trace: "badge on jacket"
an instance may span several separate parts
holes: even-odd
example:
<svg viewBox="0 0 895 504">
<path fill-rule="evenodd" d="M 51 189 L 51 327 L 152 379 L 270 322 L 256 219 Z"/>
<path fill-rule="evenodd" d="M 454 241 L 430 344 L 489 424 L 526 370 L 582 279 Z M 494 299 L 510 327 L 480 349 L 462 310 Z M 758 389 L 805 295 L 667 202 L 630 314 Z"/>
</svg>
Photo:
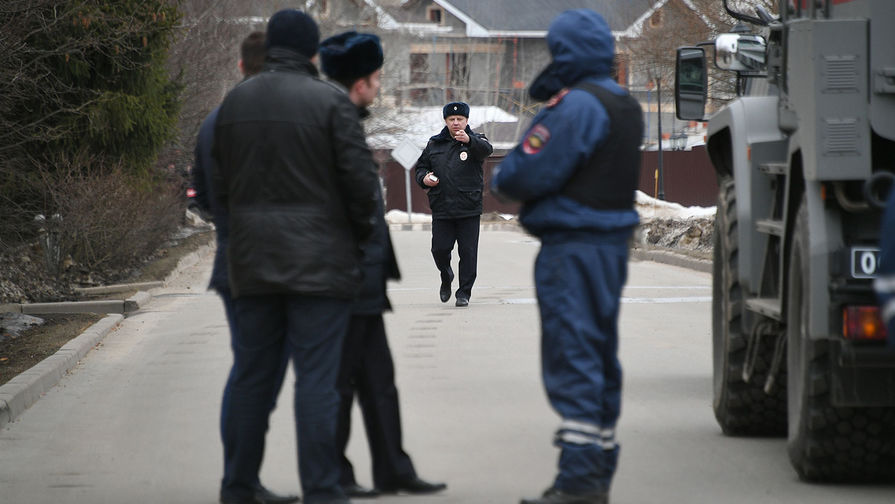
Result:
<svg viewBox="0 0 895 504">
<path fill-rule="evenodd" d="M 547 143 L 551 136 L 549 131 L 543 124 L 538 124 L 533 127 L 524 141 L 522 146 L 525 153 L 530 155 L 538 153 Z"/>
<path fill-rule="evenodd" d="M 461 151 L 459 155 L 460 160 L 462 161 L 466 161 L 468 158 L 468 152 L 464 151 Z"/>
</svg>

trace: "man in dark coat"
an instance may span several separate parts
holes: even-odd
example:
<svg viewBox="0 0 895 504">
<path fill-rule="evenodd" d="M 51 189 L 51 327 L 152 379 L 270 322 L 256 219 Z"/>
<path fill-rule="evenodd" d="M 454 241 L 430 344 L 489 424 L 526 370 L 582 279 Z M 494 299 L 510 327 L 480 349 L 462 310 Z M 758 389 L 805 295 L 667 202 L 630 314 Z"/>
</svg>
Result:
<svg viewBox="0 0 895 504">
<path fill-rule="evenodd" d="M 341 401 L 338 436 L 342 464 L 341 484 L 346 494 L 356 498 L 374 497 L 381 493 L 396 493 L 400 491 L 415 494 L 435 493 L 446 488 L 445 484 L 428 482 L 418 477 L 410 458 L 403 449 L 398 393 L 395 385 L 393 360 L 389 349 L 382 313 L 391 308 L 386 291 L 386 279 L 401 279 L 384 213 L 382 193 L 378 190 L 376 222 L 371 239 L 364 244 L 362 264 L 364 282 L 353 306 L 351 319 L 343 350 L 342 364 L 338 384 Z M 381 45 L 376 35 L 350 31 L 326 39 L 320 46 L 321 65 L 325 74 L 339 85 L 358 108 L 361 118 L 369 115 L 366 107 L 373 103 L 380 87 L 380 70 L 384 59 Z M 345 454 L 350 432 L 351 410 L 355 393 L 358 397 L 366 428 L 372 463 L 374 489 L 364 488 L 357 483 L 352 466 Z"/>
<path fill-rule="evenodd" d="M 626 281 L 629 237 L 640 219 L 633 207 L 640 167 L 640 145 L 643 129 L 642 111 L 637 101 L 610 77 L 614 53 L 613 36 L 604 18 L 592 10 L 582 9 L 562 12 L 551 24 L 546 39 L 553 58 L 551 64 L 531 83 L 530 96 L 547 104 L 534 118 L 522 141 L 498 167 L 492 180 L 492 192 L 523 202 L 520 219 L 524 227 L 542 241 L 535 267 L 535 281 L 542 328 L 542 377 L 551 404 L 562 418 L 553 440 L 561 450 L 556 479 L 542 497 L 522 500 L 522 504 L 607 504 L 619 450 L 614 434 L 621 404 L 621 367 L 618 358 L 618 319 L 622 286 Z"/>
<path fill-rule="evenodd" d="M 335 387 L 353 299 L 361 284 L 360 245 L 371 235 L 376 209 L 377 174 L 354 106 L 345 94 L 319 79 L 312 59 L 316 54 L 320 34 L 314 21 L 300 10 L 286 9 L 272 15 L 267 27 L 267 61 L 263 72 L 242 83 L 229 93 L 220 108 L 214 132 L 213 156 L 217 166 L 213 182 L 217 197 L 229 217 L 228 273 L 237 326 L 234 359 L 234 374 L 225 436 L 234 448 L 227 460 L 229 479 L 222 482 L 221 494 L 230 502 L 254 502 L 254 487 L 264 450 L 264 436 L 284 353 L 289 353 L 296 371 L 294 394 L 300 480 L 306 503 L 349 503 L 339 485 L 340 472 L 336 442 L 339 397 Z"/>
<path fill-rule="evenodd" d="M 451 252 L 456 241 L 459 255 L 459 284 L 456 294 L 456 306 L 464 307 L 468 305 L 477 272 L 477 255 L 480 221 L 482 212 L 483 180 L 482 162 L 492 153 L 493 148 L 484 135 L 473 132 L 468 125 L 469 105 L 462 102 L 452 102 L 443 107 L 443 115 L 446 125 L 440 133 L 431 138 L 416 164 L 415 177 L 418 184 L 428 192 L 429 205 L 432 212 L 432 242 L 431 251 L 441 279 L 440 300 L 447 303 L 451 295 L 451 285 L 454 275 L 451 265 Z"/>
<path fill-rule="evenodd" d="M 228 220 L 226 211 L 217 202 L 212 189 L 213 160 L 211 154 L 214 130 L 219 109 L 217 106 L 203 122 L 200 128 L 196 146 L 194 167 L 192 171 L 192 184 L 196 192 L 195 198 L 199 208 L 211 215 L 215 225 L 217 245 L 209 288 L 214 289 L 220 296 L 224 306 L 230 332 L 231 348 L 235 348 L 236 340 L 234 334 L 236 327 L 233 311 L 233 302 L 228 283 L 227 268 Z M 261 71 L 266 56 L 265 41 L 265 33 L 256 31 L 248 35 L 241 44 L 238 67 L 246 79 Z M 224 460 L 228 459 L 232 450 L 224 433 L 228 431 L 227 423 L 230 419 L 224 412 L 228 412 L 235 367 L 232 367 L 223 394 L 220 428 L 224 449 Z M 281 496 L 267 490 L 258 480 L 255 493 L 255 500 L 267 504 L 281 504 L 299 501 L 298 496 L 292 495 Z M 288 361 L 284 358 L 279 375 L 276 396 L 282 383 Z M 228 467 L 225 463 L 223 480 L 229 480 Z M 275 404 L 275 400 L 271 405 L 272 410 Z"/>
</svg>

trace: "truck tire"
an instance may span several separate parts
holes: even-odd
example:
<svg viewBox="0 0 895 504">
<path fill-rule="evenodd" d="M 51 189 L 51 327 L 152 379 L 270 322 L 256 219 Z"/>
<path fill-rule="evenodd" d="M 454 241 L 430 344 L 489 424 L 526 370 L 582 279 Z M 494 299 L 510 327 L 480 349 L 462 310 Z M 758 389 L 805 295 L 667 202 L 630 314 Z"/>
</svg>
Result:
<svg viewBox="0 0 895 504">
<path fill-rule="evenodd" d="M 763 345 L 750 383 L 743 381 L 742 373 L 747 351 L 747 336 L 742 330 L 743 296 L 737 273 L 739 251 L 738 247 L 735 184 L 733 178 L 727 177 L 721 180 L 713 236 L 713 299 L 712 303 L 713 355 L 713 407 L 716 419 L 726 435 L 786 435 L 786 394 L 780 385 L 771 396 L 763 391 L 766 373 L 773 355 L 773 345 Z"/>
<path fill-rule="evenodd" d="M 859 482 L 891 480 L 895 472 L 895 408 L 858 408 L 836 407 L 831 404 L 830 388 L 831 370 L 830 341 L 809 339 L 807 324 L 809 305 L 807 294 L 811 289 L 808 265 L 809 250 L 807 206 L 803 200 L 796 218 L 788 272 L 789 290 L 787 297 L 787 329 L 788 453 L 792 464 L 802 480 L 821 482 Z"/>
</svg>

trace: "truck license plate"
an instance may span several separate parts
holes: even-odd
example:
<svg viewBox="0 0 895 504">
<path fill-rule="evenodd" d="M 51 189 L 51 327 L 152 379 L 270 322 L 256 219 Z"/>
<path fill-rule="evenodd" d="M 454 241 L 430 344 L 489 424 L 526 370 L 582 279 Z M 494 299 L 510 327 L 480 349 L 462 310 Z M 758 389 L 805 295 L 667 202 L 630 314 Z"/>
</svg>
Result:
<svg viewBox="0 0 895 504">
<path fill-rule="evenodd" d="M 851 274 L 853 278 L 875 278 L 879 263 L 879 248 L 875 247 L 853 247 L 851 250 Z"/>
</svg>

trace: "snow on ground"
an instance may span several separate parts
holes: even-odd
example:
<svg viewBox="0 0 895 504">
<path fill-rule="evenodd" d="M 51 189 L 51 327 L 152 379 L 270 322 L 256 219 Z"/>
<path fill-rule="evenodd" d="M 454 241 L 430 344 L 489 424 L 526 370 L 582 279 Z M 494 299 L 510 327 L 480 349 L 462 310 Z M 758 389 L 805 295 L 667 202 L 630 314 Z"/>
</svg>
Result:
<svg viewBox="0 0 895 504">
<path fill-rule="evenodd" d="M 661 219 L 683 219 L 713 217 L 716 211 L 716 207 L 701 207 L 695 206 L 689 207 L 685 207 L 679 204 L 660 200 L 653 198 L 638 190 L 636 193 L 636 198 L 635 207 L 639 214 L 642 220 L 648 220 L 656 218 Z"/>
<path fill-rule="evenodd" d="M 388 224 L 424 223 L 430 223 L 432 219 L 431 214 L 411 213 L 409 220 L 407 212 L 394 209 L 386 212 L 385 219 Z"/>
<path fill-rule="evenodd" d="M 636 191 L 636 197 L 635 208 L 643 221 L 648 221 L 654 219 L 663 219 L 684 220 L 704 218 L 713 218 L 717 207 L 700 207 L 696 206 L 686 207 L 676 203 L 659 200 L 651 197 L 640 191 Z M 418 223 L 431 222 L 431 215 L 422 213 L 413 213 L 409 221 L 405 211 L 394 209 L 386 212 L 386 222 L 391 223 L 405 223 L 409 222 Z M 496 214 L 500 218 L 507 221 L 515 219 L 515 215 L 507 214 Z"/>
<path fill-rule="evenodd" d="M 641 218 L 641 224 L 635 235 L 635 243 L 641 246 L 665 248 L 703 258 L 710 258 L 714 218 L 716 207 L 685 207 L 679 204 L 655 199 L 637 190 L 635 207 Z"/>
<path fill-rule="evenodd" d="M 714 217 L 717 207 L 685 207 L 679 204 L 655 199 L 637 190 L 635 207 L 641 218 L 641 223 L 634 236 L 634 245 L 640 247 L 671 249 L 678 252 L 701 258 L 710 258 Z M 431 222 L 431 214 L 412 213 L 408 220 L 408 213 L 394 208 L 386 213 L 386 221 L 390 224 L 423 223 Z M 492 222 L 501 221 L 512 222 L 516 220 L 516 215 L 490 213 L 483 216 L 483 220 Z"/>
</svg>

